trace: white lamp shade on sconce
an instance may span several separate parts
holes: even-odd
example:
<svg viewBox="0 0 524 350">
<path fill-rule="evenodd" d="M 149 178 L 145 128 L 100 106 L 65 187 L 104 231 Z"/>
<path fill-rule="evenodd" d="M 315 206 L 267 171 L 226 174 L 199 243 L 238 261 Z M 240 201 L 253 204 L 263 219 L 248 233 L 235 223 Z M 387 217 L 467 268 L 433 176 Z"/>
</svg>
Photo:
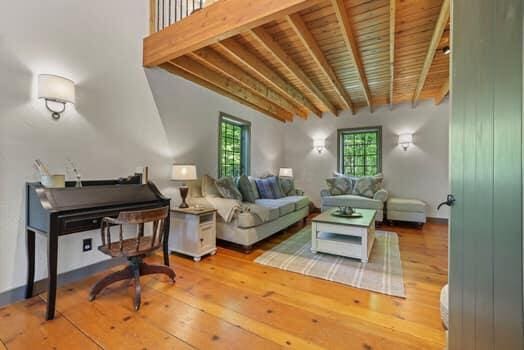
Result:
<svg viewBox="0 0 524 350">
<path fill-rule="evenodd" d="M 325 146 L 325 139 L 315 139 L 313 142 L 313 146 L 316 151 L 320 154 L 324 150 Z"/>
<path fill-rule="evenodd" d="M 73 81 L 69 79 L 59 76 L 46 74 L 42 74 L 38 76 L 38 98 L 46 99 L 46 100 L 63 103 L 75 103 L 75 86 Z"/>
<path fill-rule="evenodd" d="M 171 179 L 175 181 L 184 181 L 197 180 L 196 167 L 195 165 L 182 165 L 174 164 L 172 167 L 172 172 Z"/>
<path fill-rule="evenodd" d="M 402 147 L 405 152 L 413 142 L 413 135 L 411 134 L 406 134 L 408 133 L 399 135 L 398 144 Z"/>
<path fill-rule="evenodd" d="M 293 172 L 292 168 L 280 168 L 279 172 L 279 176 L 282 177 L 293 177 Z"/>
</svg>

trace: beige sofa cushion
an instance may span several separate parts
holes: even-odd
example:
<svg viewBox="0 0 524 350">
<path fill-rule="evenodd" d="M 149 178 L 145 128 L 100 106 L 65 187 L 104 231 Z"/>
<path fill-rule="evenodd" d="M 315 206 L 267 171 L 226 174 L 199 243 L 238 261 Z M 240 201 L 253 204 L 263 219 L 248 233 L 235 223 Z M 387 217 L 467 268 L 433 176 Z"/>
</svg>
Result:
<svg viewBox="0 0 524 350">
<path fill-rule="evenodd" d="M 310 201 L 308 197 L 304 196 L 289 196 L 279 199 L 284 202 L 291 203 L 293 203 L 295 207 L 295 211 L 303 208 L 309 205 Z"/>
<path fill-rule="evenodd" d="M 279 216 L 283 216 L 294 211 L 295 209 L 295 203 L 286 201 L 285 200 L 286 196 L 282 198 L 276 199 L 259 199 L 255 201 L 256 204 L 267 208 L 278 208 L 279 212 Z"/>
<path fill-rule="evenodd" d="M 368 209 L 383 210 L 383 204 L 381 201 L 356 195 L 340 195 L 338 196 L 327 196 L 322 198 L 322 205 L 327 207 L 350 206 L 355 208 Z"/>
<path fill-rule="evenodd" d="M 278 219 L 280 215 L 280 211 L 278 207 L 267 207 L 249 203 L 243 203 L 243 212 L 238 213 L 238 219 L 237 223 L 239 228 L 249 228 L 253 227 Z"/>
</svg>

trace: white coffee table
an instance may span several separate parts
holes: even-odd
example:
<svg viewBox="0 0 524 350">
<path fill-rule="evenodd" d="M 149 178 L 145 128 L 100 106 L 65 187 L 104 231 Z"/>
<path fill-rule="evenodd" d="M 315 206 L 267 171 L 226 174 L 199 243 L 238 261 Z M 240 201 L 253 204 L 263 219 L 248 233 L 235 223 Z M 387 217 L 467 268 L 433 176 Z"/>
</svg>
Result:
<svg viewBox="0 0 524 350">
<path fill-rule="evenodd" d="M 362 214 L 362 217 L 356 218 L 347 218 L 330 215 L 335 209 L 330 209 L 312 219 L 312 244 L 311 251 L 315 253 L 319 252 L 359 259 L 363 262 L 368 262 L 369 257 L 375 238 L 375 224 L 376 210 L 368 209 L 356 209 L 356 211 Z"/>
</svg>

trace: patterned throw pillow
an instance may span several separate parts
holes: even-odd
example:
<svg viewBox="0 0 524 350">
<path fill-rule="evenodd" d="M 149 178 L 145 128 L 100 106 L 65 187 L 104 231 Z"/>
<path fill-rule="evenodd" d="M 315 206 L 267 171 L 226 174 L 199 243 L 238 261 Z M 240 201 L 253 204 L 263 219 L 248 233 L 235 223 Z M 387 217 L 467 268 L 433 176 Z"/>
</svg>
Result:
<svg viewBox="0 0 524 350">
<path fill-rule="evenodd" d="M 262 199 L 278 199 L 284 197 L 276 176 L 266 178 L 262 179 L 255 179 L 258 191 Z"/>
<path fill-rule="evenodd" d="M 201 188 L 203 197 L 221 197 L 221 196 L 216 186 L 216 180 L 212 177 L 208 175 L 204 175 L 202 178 L 202 183 Z"/>
<path fill-rule="evenodd" d="M 248 176 L 249 181 L 253 190 L 255 196 L 255 200 L 258 199 L 260 199 L 260 197 L 256 183 L 255 178 L 250 176 Z"/>
<path fill-rule="evenodd" d="M 216 181 L 216 186 L 219 193 L 220 193 L 223 198 L 229 199 L 233 199 L 237 200 L 242 201 L 242 195 L 235 184 L 234 178 L 230 177 L 224 177 Z"/>
<path fill-rule="evenodd" d="M 247 176 L 241 176 L 238 181 L 237 185 L 239 190 L 242 195 L 244 201 L 252 203 L 255 203 L 255 200 L 258 199 L 258 192 L 255 182 L 254 184 L 254 180 L 250 180 Z"/>
<path fill-rule="evenodd" d="M 295 195 L 296 191 L 294 183 L 294 179 L 289 177 L 279 177 L 278 179 L 284 196 L 288 196 Z"/>
<path fill-rule="evenodd" d="M 377 191 L 382 188 L 383 178 L 382 174 L 378 174 L 374 176 L 364 176 L 357 179 L 355 185 L 353 189 L 353 194 L 354 194 L 370 198 L 372 198 Z"/>
<path fill-rule="evenodd" d="M 351 193 L 353 188 L 353 184 L 352 180 L 348 177 L 344 176 L 337 176 L 339 177 L 335 177 L 327 179 L 326 180 L 330 194 L 334 196 L 339 195 L 347 194 Z"/>
<path fill-rule="evenodd" d="M 202 180 L 192 180 L 185 183 L 187 184 L 189 191 L 189 197 L 192 198 L 198 198 L 203 197 L 202 192 Z"/>
</svg>

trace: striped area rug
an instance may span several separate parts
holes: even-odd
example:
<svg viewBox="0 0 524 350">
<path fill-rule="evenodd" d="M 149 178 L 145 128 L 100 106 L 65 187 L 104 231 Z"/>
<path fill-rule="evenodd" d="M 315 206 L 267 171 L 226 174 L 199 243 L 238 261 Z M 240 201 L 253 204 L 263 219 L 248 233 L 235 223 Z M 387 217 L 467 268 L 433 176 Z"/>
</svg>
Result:
<svg viewBox="0 0 524 350">
<path fill-rule="evenodd" d="M 397 233 L 376 230 L 376 237 L 368 263 L 361 263 L 360 260 L 319 253 L 315 254 L 311 253 L 311 226 L 308 226 L 277 246 L 258 257 L 255 262 L 260 264 L 340 283 L 389 295 L 400 297 L 405 297 L 405 293 L 402 272 L 402 268 Z"/>
</svg>

